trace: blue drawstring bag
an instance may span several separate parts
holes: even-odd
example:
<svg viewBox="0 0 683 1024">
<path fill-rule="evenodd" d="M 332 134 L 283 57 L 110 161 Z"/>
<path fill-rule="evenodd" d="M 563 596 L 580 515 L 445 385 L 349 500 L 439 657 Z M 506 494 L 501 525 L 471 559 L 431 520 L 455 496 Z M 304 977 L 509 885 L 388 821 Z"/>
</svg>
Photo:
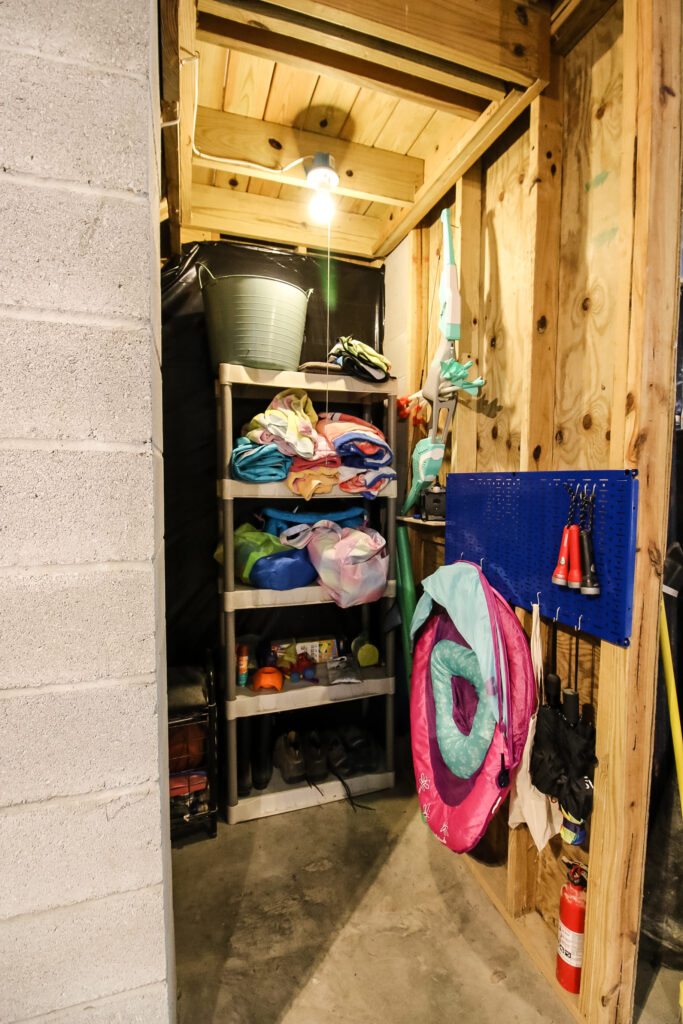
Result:
<svg viewBox="0 0 683 1024">
<path fill-rule="evenodd" d="M 362 526 L 367 518 L 365 510 L 357 505 L 339 512 L 291 512 L 286 510 L 267 507 L 262 510 L 265 531 L 278 537 L 290 527 L 303 524 L 314 525 L 322 519 L 334 522 L 342 528 L 358 528 Z"/>
<path fill-rule="evenodd" d="M 250 583 L 256 587 L 281 591 L 307 586 L 315 581 L 317 577 L 317 571 L 311 562 L 306 549 L 290 548 L 259 558 L 253 565 L 250 572 Z"/>
</svg>

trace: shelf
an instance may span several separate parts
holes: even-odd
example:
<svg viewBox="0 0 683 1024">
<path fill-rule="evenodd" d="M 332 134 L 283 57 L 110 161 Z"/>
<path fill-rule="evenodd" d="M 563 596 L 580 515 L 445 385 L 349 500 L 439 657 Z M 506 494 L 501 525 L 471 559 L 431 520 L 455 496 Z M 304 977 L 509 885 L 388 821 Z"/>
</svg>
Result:
<svg viewBox="0 0 683 1024">
<path fill-rule="evenodd" d="M 215 709 L 215 704 L 204 705 L 198 708 L 180 712 L 169 712 L 168 721 L 168 726 L 175 726 L 184 724 L 201 723 L 208 722 L 210 712 Z"/>
<path fill-rule="evenodd" d="M 227 612 L 268 607 L 282 607 L 327 604 L 334 603 L 331 597 L 327 596 L 317 583 L 310 586 L 282 591 L 256 588 L 236 583 L 234 591 L 223 593 L 223 607 Z M 394 580 L 388 581 L 383 598 L 394 598 L 396 594 L 396 584 Z"/>
<path fill-rule="evenodd" d="M 236 805 L 227 807 L 228 824 L 257 819 L 268 816 L 345 799 L 347 794 L 341 782 L 335 778 L 317 784 L 317 787 L 304 784 L 295 786 L 284 783 L 275 767 L 270 784 L 265 790 L 255 791 L 248 797 L 240 799 Z M 394 772 L 383 772 L 354 776 L 344 780 L 353 797 L 393 787 L 395 780 Z"/>
<path fill-rule="evenodd" d="M 420 526 L 434 528 L 444 529 L 446 525 L 446 520 L 422 520 L 422 519 L 409 516 L 397 516 L 397 522 L 412 526 Z"/>
<path fill-rule="evenodd" d="M 305 499 L 300 495 L 294 494 L 289 488 L 284 481 L 279 481 L 257 484 L 224 478 L 217 483 L 217 495 L 224 499 L 247 498 L 256 498 L 264 500 L 286 499 L 293 500 L 301 503 Z M 322 494 L 314 494 L 311 500 L 322 500 L 342 499 L 348 501 L 362 502 L 366 500 L 361 493 L 350 493 L 335 486 L 330 492 Z M 396 480 L 389 483 L 373 500 L 384 498 L 396 498 L 397 494 Z"/>
<path fill-rule="evenodd" d="M 265 370 L 224 363 L 219 366 L 219 384 L 235 384 L 249 389 L 253 392 L 271 392 L 275 389 L 300 388 L 310 393 L 328 392 L 346 396 L 350 399 L 359 401 L 368 400 L 382 401 L 387 398 L 396 396 L 397 381 L 393 380 L 375 384 L 370 384 L 345 375 L 291 371 Z"/>
<path fill-rule="evenodd" d="M 305 680 L 295 683 L 287 682 L 281 692 L 259 690 L 256 694 L 249 687 L 238 687 L 235 701 L 226 701 L 226 716 L 228 720 L 265 714 L 319 706 L 390 694 L 394 692 L 394 678 L 384 676 L 385 667 L 373 669 L 366 669 L 364 673 L 365 678 L 359 683 L 344 683 L 328 685 L 321 683 L 316 684 Z"/>
</svg>

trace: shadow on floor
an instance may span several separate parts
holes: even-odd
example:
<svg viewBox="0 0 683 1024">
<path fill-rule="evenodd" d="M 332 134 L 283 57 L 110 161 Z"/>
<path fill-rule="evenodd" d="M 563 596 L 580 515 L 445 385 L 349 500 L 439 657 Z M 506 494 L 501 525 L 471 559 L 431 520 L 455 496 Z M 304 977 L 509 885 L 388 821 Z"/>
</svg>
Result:
<svg viewBox="0 0 683 1024">
<path fill-rule="evenodd" d="M 219 824 L 217 839 L 185 846 L 172 852 L 179 1018 L 179 1024 L 276 1024 L 317 967 L 334 939 L 370 887 L 413 816 L 417 805 L 412 777 L 404 779 L 392 792 L 361 797 L 360 802 L 369 809 L 354 809 L 346 802 L 231 826 Z"/>
</svg>

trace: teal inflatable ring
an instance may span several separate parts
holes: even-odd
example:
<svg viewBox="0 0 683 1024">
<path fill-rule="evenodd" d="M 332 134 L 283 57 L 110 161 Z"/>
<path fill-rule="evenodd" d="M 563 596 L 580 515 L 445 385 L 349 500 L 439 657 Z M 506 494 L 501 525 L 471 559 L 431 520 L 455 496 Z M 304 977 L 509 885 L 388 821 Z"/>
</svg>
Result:
<svg viewBox="0 0 683 1024">
<path fill-rule="evenodd" d="M 437 742 L 444 761 L 452 773 L 462 779 L 469 779 L 482 765 L 492 741 L 496 724 L 496 719 L 475 652 L 454 641 L 445 639 L 439 641 L 433 648 L 430 659 L 430 667 L 435 705 Z M 464 735 L 454 720 L 452 677 L 460 677 L 470 682 L 476 693 L 478 699 L 470 733 Z"/>
</svg>

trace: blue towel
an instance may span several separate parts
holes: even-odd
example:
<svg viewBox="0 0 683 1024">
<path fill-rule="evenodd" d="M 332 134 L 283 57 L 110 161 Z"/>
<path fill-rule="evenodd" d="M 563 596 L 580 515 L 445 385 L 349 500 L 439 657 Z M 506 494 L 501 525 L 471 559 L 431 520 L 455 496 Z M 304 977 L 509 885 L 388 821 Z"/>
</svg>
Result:
<svg viewBox="0 0 683 1024">
<path fill-rule="evenodd" d="M 292 458 L 281 453 L 274 443 L 260 444 L 252 442 L 246 437 L 239 437 L 233 450 L 231 458 L 231 474 L 232 478 L 248 482 L 259 483 L 277 481 L 286 479 L 292 463 Z"/>
</svg>

